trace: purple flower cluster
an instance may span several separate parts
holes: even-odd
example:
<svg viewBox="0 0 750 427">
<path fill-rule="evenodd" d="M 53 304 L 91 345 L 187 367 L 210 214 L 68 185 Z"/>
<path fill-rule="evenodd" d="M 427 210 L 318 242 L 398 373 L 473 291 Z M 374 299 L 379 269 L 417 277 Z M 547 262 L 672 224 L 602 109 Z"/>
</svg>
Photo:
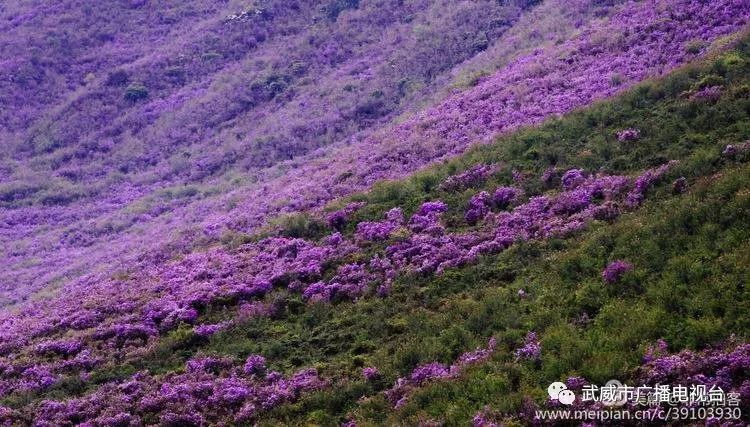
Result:
<svg viewBox="0 0 750 427">
<path fill-rule="evenodd" d="M 408 223 L 408 227 L 411 232 L 429 234 L 441 234 L 443 229 L 439 222 L 441 214 L 447 211 L 447 205 L 441 201 L 436 201 L 432 202 L 426 202 L 422 204 L 417 212 L 410 219 Z"/>
<path fill-rule="evenodd" d="M 338 267 L 337 274 L 327 282 L 319 281 L 311 284 L 304 289 L 303 296 L 306 300 L 313 302 L 329 302 L 335 297 L 340 297 L 353 300 L 364 295 L 369 289 L 369 283 L 375 278 L 366 269 L 362 264 L 345 264 Z"/>
<path fill-rule="evenodd" d="M 633 270 L 633 265 L 627 261 L 621 260 L 615 260 L 608 264 L 602 272 L 602 277 L 605 282 L 609 284 L 613 284 L 619 282 L 622 277 L 627 273 Z"/>
<path fill-rule="evenodd" d="M 642 202 L 649 187 L 660 180 L 677 162 L 675 161 L 671 161 L 663 165 L 646 171 L 637 178 L 633 189 L 628 193 L 626 201 L 627 206 L 631 208 L 639 206 Z"/>
<path fill-rule="evenodd" d="M 697 100 L 708 101 L 715 101 L 719 99 L 723 91 L 723 86 L 709 86 L 701 89 L 691 95 L 691 99 Z"/>
<path fill-rule="evenodd" d="M 447 211 L 447 206 L 443 201 L 438 200 L 436 201 L 432 201 L 423 203 L 418 210 L 418 214 L 423 216 L 427 216 L 433 214 L 438 214 L 443 213 Z"/>
<path fill-rule="evenodd" d="M 545 196 L 536 196 L 517 206 L 511 211 L 490 214 L 486 195 L 481 193 L 475 197 L 471 209 L 479 210 L 485 214 L 484 227 L 475 233 L 448 234 L 441 225 L 430 227 L 429 232 L 417 232 L 408 238 L 388 246 L 386 252 L 390 267 L 399 270 L 405 269 L 420 274 L 436 272 L 474 262 L 479 255 L 501 252 L 517 240 L 542 239 L 554 236 L 564 237 L 585 227 L 587 223 L 596 219 L 612 220 L 619 215 L 618 201 L 621 202 L 632 182 L 626 176 L 590 176 L 572 180 L 579 183 L 575 188 L 559 193 L 557 197 Z M 656 180 L 639 178 L 642 184 L 650 184 Z M 646 171 L 650 178 L 654 172 Z M 641 185 L 643 192 L 649 187 Z"/>
<path fill-rule="evenodd" d="M 492 196 L 485 191 L 476 194 L 470 199 L 468 208 L 465 214 L 465 220 L 470 225 L 474 225 L 481 220 L 486 217 L 492 208 L 504 209 L 516 200 L 521 191 L 513 187 L 498 187 Z"/>
<path fill-rule="evenodd" d="M 562 176 L 561 180 L 562 186 L 564 190 L 570 190 L 574 188 L 585 180 L 584 170 L 579 169 L 572 169 L 565 172 Z"/>
<path fill-rule="evenodd" d="M 265 372 L 266 368 L 266 360 L 263 356 L 259 355 L 250 355 L 246 360 L 246 362 L 243 368 L 243 373 L 250 375 L 257 374 L 261 374 Z"/>
<path fill-rule="evenodd" d="M 750 140 L 740 144 L 732 144 L 725 146 L 722 152 L 722 156 L 729 158 L 734 158 L 741 154 L 750 152 Z"/>
<path fill-rule="evenodd" d="M 750 370 L 750 344 L 738 344 L 731 339 L 725 348 L 708 349 L 698 352 L 687 350 L 674 354 L 669 354 L 666 341 L 659 340 L 647 350 L 643 364 L 635 370 L 632 382 L 640 386 L 653 387 L 666 384 L 683 386 L 691 390 L 695 387 L 705 388 L 705 394 L 697 393 L 694 398 L 705 398 L 708 405 L 709 391 L 720 387 L 727 399 L 733 396 L 743 414 L 750 406 L 750 380 L 747 375 Z M 489 421 L 494 419 L 520 421 L 524 424 L 533 424 L 535 420 L 535 410 L 540 408 L 532 401 L 528 399 L 519 412 L 507 418 L 493 417 L 486 411 L 478 413 L 483 420 Z M 567 407 L 576 410 L 598 410 L 602 408 L 601 403 L 591 400 L 585 402 L 577 398 L 573 406 Z M 579 392 L 588 382 L 585 378 L 574 376 L 569 378 L 564 382 L 569 389 Z M 640 404 L 629 402 L 621 408 L 632 410 L 641 408 Z M 724 425 L 720 419 L 707 418 L 706 425 Z M 558 401 L 549 400 L 545 402 L 547 408 L 559 408 Z M 649 410 L 654 411 L 661 408 L 653 405 Z M 675 402 L 669 402 L 670 407 L 675 407 Z M 729 422 L 725 425 L 743 425 Z"/>
<path fill-rule="evenodd" d="M 220 331 L 225 329 L 232 325 L 232 321 L 227 321 L 216 324 L 207 324 L 199 325 L 194 327 L 194 332 L 197 336 L 205 338 L 215 334 Z"/>
<path fill-rule="evenodd" d="M 476 413 L 472 418 L 472 427 L 497 427 L 500 425 L 495 422 L 493 416 L 490 412 L 488 408 L 484 408 Z"/>
<path fill-rule="evenodd" d="M 373 381 L 379 378 L 380 377 L 380 373 L 377 368 L 373 367 L 366 367 L 362 370 L 362 374 L 365 379 L 369 381 Z"/>
<path fill-rule="evenodd" d="M 687 181 L 685 177 L 681 177 L 677 179 L 672 183 L 672 190 L 674 194 L 681 194 L 687 191 L 688 187 Z"/>
<path fill-rule="evenodd" d="M 41 401 L 36 408 L 34 419 L 35 425 L 71 425 L 75 424 L 108 425 L 137 425 L 145 423 L 144 417 L 158 420 L 161 425 L 185 425 L 230 424 L 252 422 L 259 415 L 285 402 L 294 401 L 303 393 L 323 388 L 327 385 L 314 370 L 303 370 L 286 379 L 279 372 L 266 372 L 262 357 L 251 356 L 243 369 L 234 366 L 232 360 L 207 357 L 200 357 L 188 360 L 185 374 L 170 374 L 162 378 L 139 373 L 124 382 L 106 384 L 91 395 L 62 402 L 50 400 Z M 12 414 L 7 418 L 14 419 Z"/>
<path fill-rule="evenodd" d="M 465 216 L 466 222 L 471 225 L 475 225 L 479 221 L 485 217 L 490 210 L 492 203 L 492 199 L 489 193 L 483 191 L 471 197 Z"/>
<path fill-rule="evenodd" d="M 478 186 L 485 182 L 489 177 L 500 169 L 500 165 L 489 165 L 481 164 L 473 167 L 462 173 L 448 177 L 440 186 L 440 189 L 446 191 L 457 191 Z"/>
<path fill-rule="evenodd" d="M 456 378 L 465 367 L 481 362 L 490 358 L 496 347 L 496 340 L 491 337 L 486 348 L 478 348 L 473 351 L 462 354 L 455 363 L 449 366 L 438 362 L 433 362 L 418 366 L 408 376 L 398 378 L 391 389 L 385 391 L 384 393 L 389 402 L 396 408 L 399 408 L 405 404 L 410 394 L 417 388 L 425 384 L 436 380 Z"/>
<path fill-rule="evenodd" d="M 339 231 L 343 229 L 347 222 L 350 215 L 352 214 L 362 207 L 366 203 L 362 202 L 353 202 L 348 204 L 342 209 L 332 212 L 326 216 L 326 220 L 329 226 L 334 229 Z"/>
<path fill-rule="evenodd" d="M 750 381 L 747 374 L 750 370 L 750 344 L 741 344 L 723 349 L 710 349 L 700 352 L 684 350 L 676 354 L 668 354 L 662 343 L 657 343 L 657 349 L 639 370 L 638 377 L 646 385 L 661 384 L 680 384 L 684 385 L 697 384 L 705 385 L 709 389 L 714 386 L 722 388 L 726 393 L 737 392 L 743 405 L 747 408 L 750 402 Z"/>
<path fill-rule="evenodd" d="M 64 356 L 69 356 L 74 355 L 82 349 L 83 345 L 80 340 L 58 340 L 56 341 L 50 341 L 42 342 L 36 345 L 35 348 L 36 353 L 44 355 L 45 354 L 54 354 Z"/>
<path fill-rule="evenodd" d="M 493 201 L 495 206 L 500 209 L 505 209 L 518 198 L 521 192 L 520 190 L 514 187 L 500 187 L 495 190 L 493 197 Z"/>
<path fill-rule="evenodd" d="M 541 345 L 539 341 L 535 332 L 531 331 L 526 335 L 523 345 L 514 352 L 516 360 L 526 360 L 537 361 L 541 356 Z"/>
<path fill-rule="evenodd" d="M 376 222 L 360 222 L 357 226 L 356 235 L 364 240 L 375 241 L 380 241 L 388 239 L 394 231 L 404 224 L 404 218 L 400 208 L 394 208 L 386 213 L 386 218 L 384 221 Z"/>
<path fill-rule="evenodd" d="M 633 128 L 628 128 L 617 132 L 616 135 L 618 142 L 626 142 L 638 140 L 640 137 L 640 130 Z"/>
<path fill-rule="evenodd" d="M 12 315 L 1 314 L 0 345 L 0 366 L 10 366 L 0 378 L 0 388 L 4 393 L 48 387 L 62 377 L 72 375 L 84 375 L 105 361 L 123 360 L 142 357 L 155 345 L 162 334 L 183 324 L 195 324 L 207 307 L 215 303 L 237 305 L 240 315 L 269 315 L 276 311 L 276 302 L 269 303 L 257 301 L 276 286 L 310 283 L 320 280 L 325 265 L 333 260 L 340 259 L 355 251 L 355 245 L 342 240 L 335 245 L 316 245 L 302 239 L 270 238 L 240 248 L 230 253 L 220 248 L 192 254 L 179 261 L 174 261 L 149 269 L 136 279 L 98 278 L 92 282 L 84 281 L 67 288 L 68 292 L 35 308 Z M 360 266 L 342 266 L 334 278 L 344 294 L 359 294 L 369 280 Z M 229 325 L 231 320 L 215 324 L 194 326 L 194 334 L 208 336 Z M 19 359 L 12 355 L 25 353 L 36 357 Z M 74 334 L 76 338 L 62 338 Z"/>
</svg>

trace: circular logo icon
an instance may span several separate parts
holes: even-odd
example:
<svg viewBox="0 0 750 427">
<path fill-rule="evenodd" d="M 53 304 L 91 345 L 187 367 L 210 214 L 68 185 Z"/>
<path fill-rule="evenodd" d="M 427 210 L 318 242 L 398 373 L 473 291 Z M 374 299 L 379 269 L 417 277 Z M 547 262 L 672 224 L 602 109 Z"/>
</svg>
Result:
<svg viewBox="0 0 750 427">
<path fill-rule="evenodd" d="M 548 393 L 551 399 L 557 400 L 560 392 L 567 389 L 566 385 L 564 383 L 560 382 L 554 382 L 548 386 Z"/>
<path fill-rule="evenodd" d="M 575 394 L 570 390 L 563 390 L 558 394 L 558 398 L 559 402 L 565 405 L 572 405 L 575 400 Z"/>
</svg>

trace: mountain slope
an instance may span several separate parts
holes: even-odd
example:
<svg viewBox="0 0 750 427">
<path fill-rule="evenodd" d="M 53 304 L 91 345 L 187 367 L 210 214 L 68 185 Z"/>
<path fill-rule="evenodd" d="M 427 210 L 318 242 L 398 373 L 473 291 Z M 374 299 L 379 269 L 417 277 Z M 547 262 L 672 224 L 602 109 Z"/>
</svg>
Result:
<svg viewBox="0 0 750 427">
<path fill-rule="evenodd" d="M 86 69 L 48 79 L 58 83 L 47 90 L 33 84 L 8 101 L 12 106 L 33 91 L 53 105 L 29 115 L 28 130 L 9 121 L 4 130 L 15 148 L 3 156 L 2 213 L 3 266 L 0 278 L 5 303 L 14 303 L 50 285 L 59 286 L 86 273 L 111 273 L 118 268 L 155 264 L 219 238 L 227 230 L 252 231 L 278 213 L 318 207 L 336 197 L 363 190 L 378 179 L 401 176 L 503 132 L 544 119 L 617 92 L 648 75 L 656 75 L 709 50 L 710 44 L 745 24 L 748 13 L 746 2 L 575 2 L 507 2 L 484 2 L 337 2 L 317 3 L 260 2 L 251 7 L 230 3 L 203 10 L 184 4 L 116 3 L 123 11 L 110 17 L 115 34 L 133 20 L 149 27 L 148 43 L 120 56 L 117 43 L 137 44 L 128 34 L 68 54 L 86 64 L 90 53 L 113 50 L 111 61 Z M 75 16 L 47 14 L 43 6 L 6 7 L 12 51 L 29 30 L 47 19 L 64 34 L 79 22 Z M 453 72 L 457 79 L 477 86 L 450 94 Z M 49 35 L 38 47 L 58 51 L 57 36 Z M 10 61 L 6 67 L 11 83 L 22 66 Z M 154 26 L 143 16 L 159 18 L 164 27 Z M 404 124 L 390 124 L 401 113 L 406 117 Z M 14 94 L 21 85 L 15 85 L 5 93 Z M 100 29 L 92 28 L 91 41 Z"/>
<path fill-rule="evenodd" d="M 615 377 L 627 382 L 659 380 L 653 360 L 682 349 L 702 350 L 709 345 L 737 360 L 721 379 L 732 390 L 744 391 L 750 362 L 741 343 L 747 342 L 748 210 L 748 161 L 750 154 L 750 51 L 746 35 L 730 50 L 657 81 L 643 83 L 615 98 L 510 134 L 402 180 L 378 183 L 371 191 L 338 201 L 326 217 L 317 211 L 285 218 L 268 236 L 229 235 L 223 245 L 145 269 L 133 268 L 72 283 L 57 298 L 24 304 L 19 311 L 2 313 L 3 417 L 20 420 L 41 419 L 57 425 L 95 419 L 100 422 L 239 423 L 336 424 L 352 419 L 363 424 L 434 422 L 461 424 L 489 404 L 482 417 L 528 423 L 525 398 L 542 407 L 547 384 L 573 375 L 597 384 Z M 707 383 L 718 380 L 712 367 L 694 364 Z M 362 367 L 376 367 L 380 374 L 362 378 Z M 617 272 L 608 268 L 617 260 L 630 267 Z M 656 346 L 649 359 L 641 360 L 649 345 Z M 666 348 L 654 344 L 663 337 Z"/>
</svg>

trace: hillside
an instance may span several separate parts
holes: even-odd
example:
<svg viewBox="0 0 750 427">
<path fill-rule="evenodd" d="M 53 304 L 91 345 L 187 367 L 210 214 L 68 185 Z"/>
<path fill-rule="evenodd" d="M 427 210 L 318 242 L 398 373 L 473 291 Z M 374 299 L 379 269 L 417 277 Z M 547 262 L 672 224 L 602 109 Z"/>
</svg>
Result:
<svg viewBox="0 0 750 427">
<path fill-rule="evenodd" d="M 306 1 L 110 2 L 87 8 L 75 2 L 0 5 L 2 49 L 0 135 L 7 143 L 0 162 L 0 425 L 533 425 L 536 411 L 560 406 L 547 398 L 547 385 L 562 380 L 572 390 L 616 379 L 628 384 L 705 384 L 739 395 L 741 416 L 721 421 L 744 426 L 750 413 L 750 293 L 750 40 L 746 27 L 750 6 L 744 1 L 542 2 Z M 576 409 L 597 408 L 579 400 Z"/>
<path fill-rule="evenodd" d="M 365 189 L 378 179 L 401 177 L 427 164 L 455 154 L 496 134 L 545 119 L 620 91 L 645 77 L 659 74 L 704 53 L 746 22 L 749 9 L 745 1 L 716 2 L 579 2 L 476 2 L 260 2 L 252 6 L 220 2 L 201 9 L 188 2 L 165 3 L 112 1 L 112 5 L 91 10 L 32 2 L 4 7 L 4 51 L 20 53 L 4 64 L 6 113 L 15 115 L 0 122 L 12 150 L 2 152 L 3 183 L 0 192 L 3 252 L 0 280 L 6 304 L 22 300 L 34 291 L 96 272 L 108 273 L 147 258 L 146 265 L 192 250 L 197 241 L 216 240 L 227 230 L 251 232 L 276 213 L 319 207 L 331 199 Z M 42 35 L 36 27 L 55 29 Z"/>
</svg>

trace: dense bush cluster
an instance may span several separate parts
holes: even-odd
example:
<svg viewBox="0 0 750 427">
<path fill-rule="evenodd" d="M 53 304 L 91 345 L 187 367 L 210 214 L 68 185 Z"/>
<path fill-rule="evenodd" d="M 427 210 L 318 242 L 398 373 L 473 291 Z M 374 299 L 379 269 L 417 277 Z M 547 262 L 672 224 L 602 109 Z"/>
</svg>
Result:
<svg viewBox="0 0 750 427">
<path fill-rule="evenodd" d="M 284 403 L 296 400 L 301 394 L 322 388 L 327 384 L 317 376 L 316 370 L 302 370 L 287 378 L 278 372 L 267 370 L 262 359 L 251 355 L 243 368 L 235 366 L 232 360 L 224 358 L 203 357 L 187 360 L 185 373 L 170 375 L 160 378 L 143 373 L 138 373 L 118 384 L 105 385 L 94 393 L 82 398 L 59 402 L 49 400 L 41 402 L 35 415 L 35 425 L 48 426 L 88 423 L 96 425 L 128 425 L 155 424 L 177 426 L 199 426 L 208 423 L 244 423 L 251 422 L 264 412 Z M 0 406 L 0 422 L 11 425 L 25 420 L 22 416 L 9 408 Z"/>
<path fill-rule="evenodd" d="M 409 376 L 398 378 L 392 387 L 384 392 L 389 402 L 396 408 L 403 406 L 414 388 L 421 386 L 432 381 L 454 378 L 458 376 L 463 369 L 470 365 L 482 362 L 490 357 L 495 349 L 496 345 L 495 339 L 491 338 L 485 348 L 477 348 L 476 350 L 464 353 L 452 364 L 449 366 L 436 362 L 429 363 L 416 367 Z"/>
</svg>

